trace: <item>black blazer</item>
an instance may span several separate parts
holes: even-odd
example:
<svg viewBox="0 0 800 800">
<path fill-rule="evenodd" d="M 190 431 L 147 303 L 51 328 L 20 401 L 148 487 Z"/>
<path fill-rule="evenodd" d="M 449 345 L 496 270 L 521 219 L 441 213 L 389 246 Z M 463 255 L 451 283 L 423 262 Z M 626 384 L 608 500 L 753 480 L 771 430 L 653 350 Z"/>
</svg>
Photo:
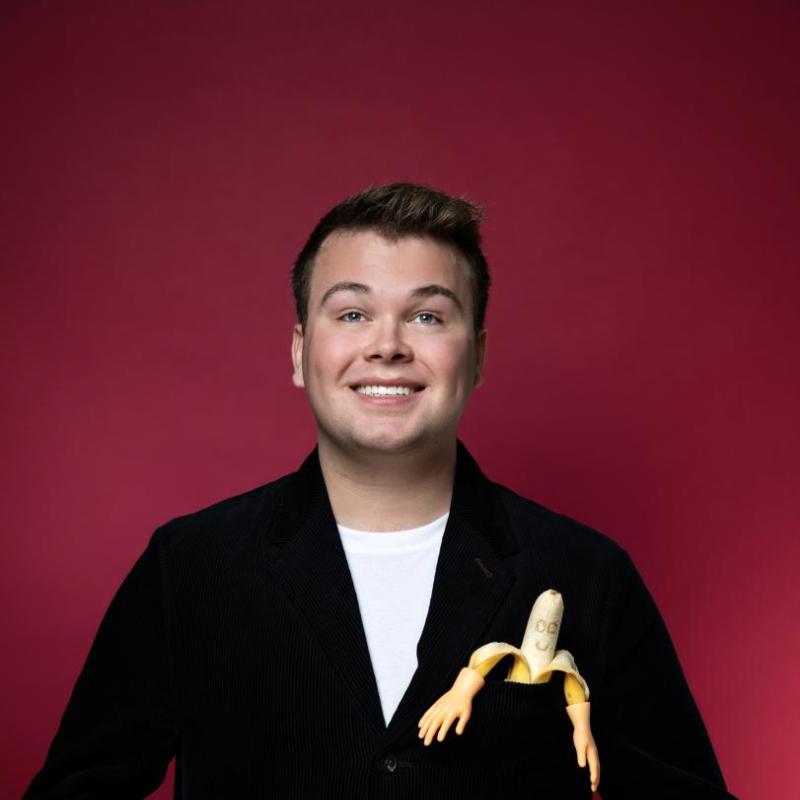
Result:
<svg viewBox="0 0 800 800">
<path fill-rule="evenodd" d="M 730 797 L 661 617 L 628 555 L 609 538 L 488 480 L 459 441 L 452 504 L 438 562 L 428 616 L 417 649 L 419 666 L 389 726 L 385 726 L 353 586 L 315 449 L 296 473 L 159 527 L 116 594 L 102 622 L 41 771 L 34 778 L 24 798 L 142 798 L 162 783 L 169 760 L 177 755 L 175 798 L 210 798 L 495 798 L 507 790 L 522 790 L 526 798 L 590 798 L 588 771 L 577 766 L 560 678 L 538 686 L 505 683 L 499 666 L 477 696 L 466 732 L 425 748 L 417 737 L 417 722 L 427 707 L 447 690 L 475 647 L 493 640 L 520 644 L 533 601 L 545 588 L 558 588 L 565 600 L 565 612 L 558 647 L 570 650 L 591 689 L 591 717 L 602 765 L 600 790 L 603 800 Z"/>
</svg>

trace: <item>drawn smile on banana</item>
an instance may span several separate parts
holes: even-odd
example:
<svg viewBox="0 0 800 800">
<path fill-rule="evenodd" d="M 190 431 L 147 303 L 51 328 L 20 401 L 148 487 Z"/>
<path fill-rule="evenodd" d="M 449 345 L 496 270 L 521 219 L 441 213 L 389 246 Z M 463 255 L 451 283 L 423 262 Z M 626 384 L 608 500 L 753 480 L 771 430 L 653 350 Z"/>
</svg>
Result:
<svg viewBox="0 0 800 800">
<path fill-rule="evenodd" d="M 424 745 L 429 746 L 435 738 L 441 743 L 453 723 L 458 720 L 455 729 L 456 735 L 461 735 L 471 715 L 473 698 L 485 684 L 485 677 L 497 663 L 508 656 L 512 658 L 505 681 L 527 684 L 548 683 L 554 672 L 564 672 L 564 692 L 567 705 L 566 710 L 573 724 L 573 740 L 580 768 L 588 766 L 592 791 L 596 791 L 599 784 L 600 774 L 599 754 L 590 728 L 589 686 L 578 671 L 573 656 L 566 650 L 555 650 L 564 610 L 563 597 L 553 588 L 541 593 L 533 605 L 520 648 L 503 642 L 491 642 L 480 647 L 473 652 L 466 667 L 461 670 L 452 687 L 427 710 L 419 721 L 419 738 L 424 740 Z"/>
</svg>

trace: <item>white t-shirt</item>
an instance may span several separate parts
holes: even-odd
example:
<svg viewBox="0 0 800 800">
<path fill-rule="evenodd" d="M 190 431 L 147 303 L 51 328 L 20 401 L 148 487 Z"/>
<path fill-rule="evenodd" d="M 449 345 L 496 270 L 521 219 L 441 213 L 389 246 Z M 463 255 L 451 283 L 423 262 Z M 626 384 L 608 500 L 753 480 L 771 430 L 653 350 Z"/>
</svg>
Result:
<svg viewBox="0 0 800 800">
<path fill-rule="evenodd" d="M 388 725 L 417 667 L 416 648 L 427 616 L 440 547 L 449 513 L 421 527 L 402 531 L 382 532 L 360 531 L 337 525 L 356 592 L 385 721 Z"/>
</svg>

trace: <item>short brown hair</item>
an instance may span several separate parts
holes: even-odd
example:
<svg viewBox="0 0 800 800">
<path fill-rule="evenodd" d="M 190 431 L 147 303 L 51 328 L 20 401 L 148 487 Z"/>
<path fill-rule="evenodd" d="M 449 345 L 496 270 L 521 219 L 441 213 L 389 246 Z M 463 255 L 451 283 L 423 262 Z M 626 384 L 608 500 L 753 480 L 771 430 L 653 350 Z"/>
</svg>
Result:
<svg viewBox="0 0 800 800">
<path fill-rule="evenodd" d="M 317 224 L 296 260 L 292 272 L 292 286 L 298 319 L 304 329 L 307 321 L 311 274 L 314 260 L 324 240 L 335 231 L 374 231 L 391 240 L 396 240 L 404 236 L 427 236 L 453 247 L 463 258 L 469 267 L 473 306 L 473 320 L 476 333 L 483 329 L 490 285 L 489 267 L 480 247 L 479 221 L 483 218 L 483 211 L 479 206 L 460 198 L 454 198 L 442 192 L 422 185 L 407 183 L 392 183 L 386 185 L 370 187 L 344 200 L 329 211 Z"/>
</svg>

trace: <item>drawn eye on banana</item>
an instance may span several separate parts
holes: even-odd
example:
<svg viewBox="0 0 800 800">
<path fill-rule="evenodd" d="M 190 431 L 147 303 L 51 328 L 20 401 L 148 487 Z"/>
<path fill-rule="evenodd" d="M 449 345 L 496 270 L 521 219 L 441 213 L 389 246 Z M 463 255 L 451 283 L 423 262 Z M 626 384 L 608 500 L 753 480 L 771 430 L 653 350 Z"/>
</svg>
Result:
<svg viewBox="0 0 800 800">
<path fill-rule="evenodd" d="M 533 605 L 520 648 L 501 642 L 491 642 L 480 647 L 473 652 L 466 667 L 461 670 L 452 687 L 429 708 L 419 721 L 419 736 L 427 747 L 435 739 L 441 743 L 454 722 L 458 720 L 455 731 L 458 736 L 462 733 L 471 715 L 473 698 L 485 684 L 485 677 L 497 663 L 508 656 L 512 658 L 505 681 L 527 684 L 540 684 L 549 682 L 554 672 L 564 673 L 564 690 L 567 712 L 573 724 L 573 738 L 579 766 L 585 767 L 588 763 L 592 792 L 599 786 L 600 768 L 599 755 L 591 732 L 590 719 L 589 687 L 579 672 L 572 655 L 566 650 L 555 650 L 564 610 L 563 597 L 553 588 L 541 593 Z"/>
</svg>

